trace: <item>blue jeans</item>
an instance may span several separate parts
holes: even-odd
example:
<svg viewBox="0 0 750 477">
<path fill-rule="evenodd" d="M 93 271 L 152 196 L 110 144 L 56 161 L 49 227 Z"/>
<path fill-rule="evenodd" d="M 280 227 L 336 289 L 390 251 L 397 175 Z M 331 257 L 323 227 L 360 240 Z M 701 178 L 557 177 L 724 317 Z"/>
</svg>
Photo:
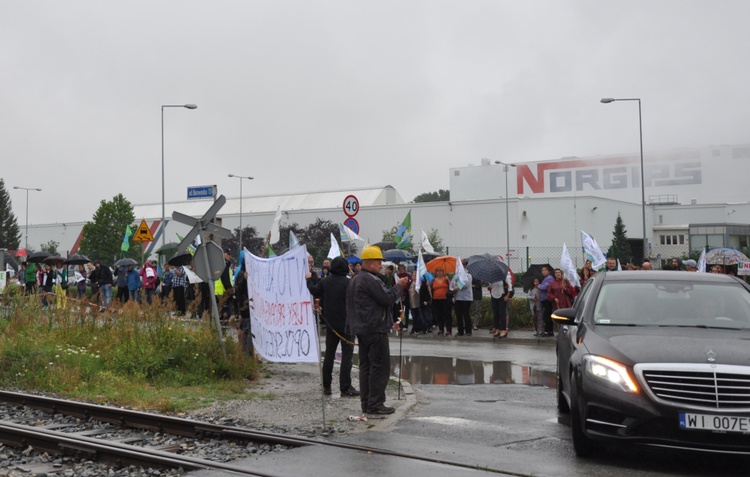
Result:
<svg viewBox="0 0 750 477">
<path fill-rule="evenodd" d="M 110 304 L 112 300 L 113 295 L 112 288 L 112 284 L 103 284 L 100 289 L 100 291 L 102 298 L 102 307 L 107 308 Z"/>
</svg>

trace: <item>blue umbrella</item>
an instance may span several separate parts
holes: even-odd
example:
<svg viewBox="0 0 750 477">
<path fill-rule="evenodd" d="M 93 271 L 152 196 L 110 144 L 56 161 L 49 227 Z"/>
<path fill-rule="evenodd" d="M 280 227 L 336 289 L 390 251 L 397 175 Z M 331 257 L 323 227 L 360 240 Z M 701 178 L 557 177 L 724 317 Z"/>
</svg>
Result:
<svg viewBox="0 0 750 477">
<path fill-rule="evenodd" d="M 467 258 L 467 264 L 466 269 L 473 277 L 491 283 L 504 281 L 508 273 L 508 267 L 498 256 L 485 253 L 481 255 L 474 255 Z"/>
<path fill-rule="evenodd" d="M 351 256 L 347 258 L 347 262 L 351 264 L 362 263 L 362 260 L 359 258 L 355 256 Z"/>
</svg>

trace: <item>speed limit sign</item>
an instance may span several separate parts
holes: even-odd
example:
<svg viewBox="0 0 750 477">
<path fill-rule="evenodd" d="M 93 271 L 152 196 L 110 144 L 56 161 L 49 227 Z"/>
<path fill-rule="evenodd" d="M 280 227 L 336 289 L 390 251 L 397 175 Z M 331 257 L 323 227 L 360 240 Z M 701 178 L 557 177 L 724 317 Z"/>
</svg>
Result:
<svg viewBox="0 0 750 477">
<path fill-rule="evenodd" d="M 343 205 L 343 210 L 347 217 L 354 217 L 358 213 L 359 207 L 359 203 L 357 198 L 353 195 L 350 195 L 345 198 Z"/>
</svg>

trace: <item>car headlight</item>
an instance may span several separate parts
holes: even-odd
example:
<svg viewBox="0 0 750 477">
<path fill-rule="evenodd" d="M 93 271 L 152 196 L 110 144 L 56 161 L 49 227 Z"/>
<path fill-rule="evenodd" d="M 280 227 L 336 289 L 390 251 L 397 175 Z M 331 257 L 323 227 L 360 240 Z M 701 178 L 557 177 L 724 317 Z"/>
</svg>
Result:
<svg viewBox="0 0 750 477">
<path fill-rule="evenodd" d="M 588 377 L 610 387 L 621 390 L 625 392 L 637 392 L 638 388 L 634 380 L 632 379 L 627 367 L 621 364 L 600 356 L 588 355 L 584 357 L 584 371 Z"/>
</svg>

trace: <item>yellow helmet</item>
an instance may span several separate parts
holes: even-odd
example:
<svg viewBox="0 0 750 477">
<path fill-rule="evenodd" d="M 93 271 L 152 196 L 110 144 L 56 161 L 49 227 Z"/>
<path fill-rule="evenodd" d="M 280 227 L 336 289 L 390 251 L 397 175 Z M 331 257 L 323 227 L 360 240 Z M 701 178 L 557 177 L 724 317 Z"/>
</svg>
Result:
<svg viewBox="0 0 750 477">
<path fill-rule="evenodd" d="M 382 252 L 380 248 L 376 246 L 370 246 L 363 249 L 361 256 L 361 260 L 383 260 Z"/>
</svg>

